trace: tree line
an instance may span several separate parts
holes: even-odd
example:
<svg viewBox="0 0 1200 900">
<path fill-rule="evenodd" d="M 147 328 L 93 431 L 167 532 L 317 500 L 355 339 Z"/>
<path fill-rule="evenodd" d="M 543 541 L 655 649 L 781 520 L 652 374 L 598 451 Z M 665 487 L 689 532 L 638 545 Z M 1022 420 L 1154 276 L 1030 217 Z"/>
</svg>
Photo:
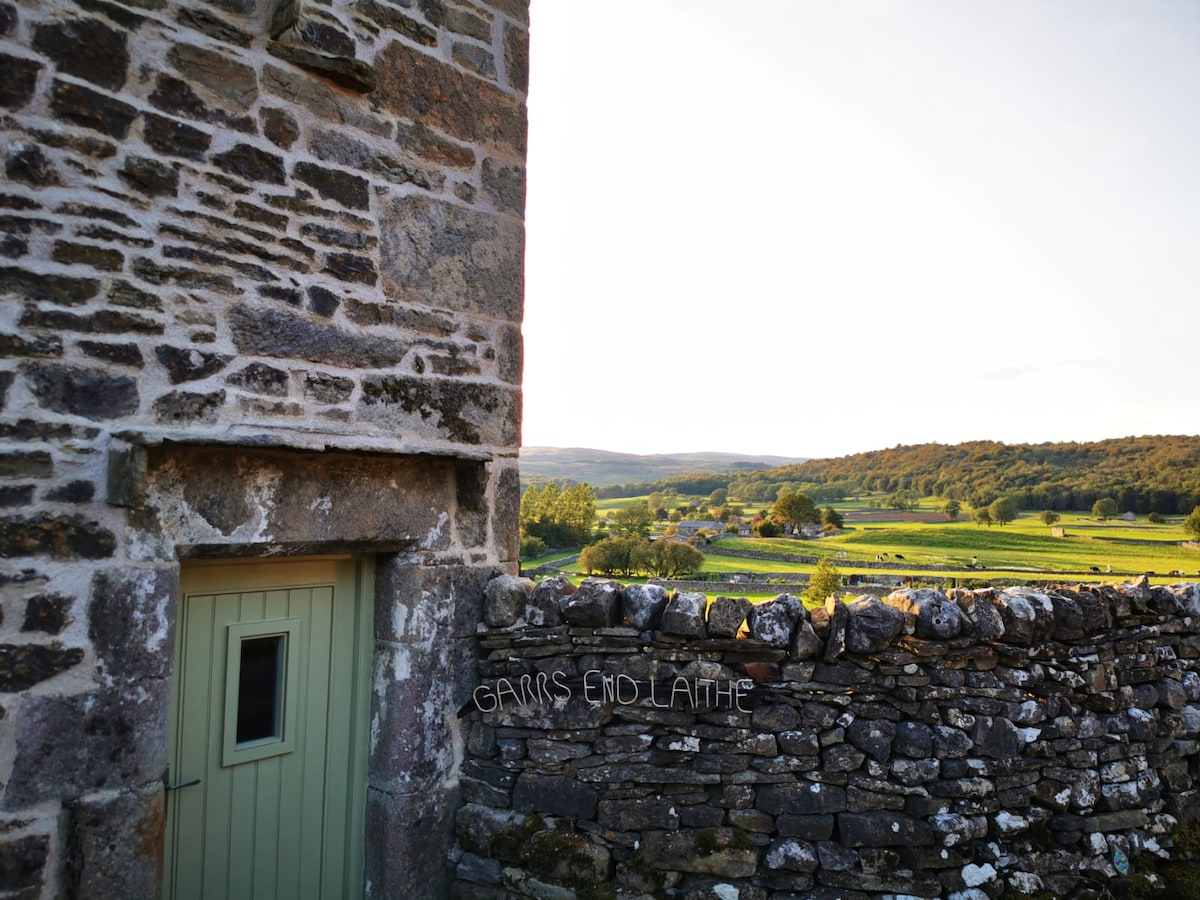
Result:
<svg viewBox="0 0 1200 900">
<path fill-rule="evenodd" d="M 743 502 L 772 502 L 784 493 L 803 493 L 818 503 L 830 503 L 863 493 L 908 494 L 917 497 L 938 497 L 981 508 L 1005 497 L 1024 510 L 1088 510 L 1100 499 L 1113 498 L 1119 513 L 1183 515 L 1200 504 L 1200 436 L 1156 436 L 1119 438 L 1087 443 L 1072 442 L 1021 444 L 980 441 L 949 445 L 935 443 L 905 446 L 751 472 L 683 476 L 652 483 L 603 488 L 605 497 L 635 496 L 674 489 L 681 493 L 704 494 L 721 487 Z"/>
</svg>

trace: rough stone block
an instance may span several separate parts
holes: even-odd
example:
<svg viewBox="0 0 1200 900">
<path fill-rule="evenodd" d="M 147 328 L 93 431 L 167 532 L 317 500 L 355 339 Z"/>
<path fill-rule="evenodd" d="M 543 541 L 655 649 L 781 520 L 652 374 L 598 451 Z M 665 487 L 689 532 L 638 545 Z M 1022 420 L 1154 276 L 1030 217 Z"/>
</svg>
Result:
<svg viewBox="0 0 1200 900">
<path fill-rule="evenodd" d="M 709 607 L 708 612 L 707 625 L 708 635 L 713 638 L 735 638 L 754 604 L 744 598 L 737 598 L 718 596 Z"/>
<path fill-rule="evenodd" d="M 78 796 L 93 790 L 143 784 L 159 779 L 166 766 L 166 729 L 169 688 L 167 680 L 144 680 L 133 682 L 120 682 L 83 694 L 61 696 L 45 695 L 24 698 L 16 727 L 16 753 L 10 778 L 4 791 L 4 809 L 17 809 L 43 801 Z"/>
<path fill-rule="evenodd" d="M 19 557 L 44 555 L 61 559 L 104 559 L 112 556 L 116 547 L 116 538 L 108 529 L 79 515 L 58 516 L 43 513 L 28 517 L 21 515 L 0 517 L 0 557 Z"/>
<path fill-rule="evenodd" d="M 621 608 L 621 587 L 617 582 L 601 579 L 586 579 L 575 593 L 566 595 L 562 608 L 563 619 L 569 624 L 578 627 L 607 627 L 616 625 L 620 622 Z"/>
<path fill-rule="evenodd" d="M 483 81 L 456 69 L 435 57 L 394 41 L 378 55 L 379 84 L 373 98 L 385 108 L 403 118 L 423 121 L 431 127 L 466 142 L 479 142 L 508 158 L 524 158 L 526 142 L 525 110 L 522 101 Z"/>
<path fill-rule="evenodd" d="M 57 642 L 48 646 L 36 644 L 0 644 L 0 693 L 18 693 L 68 670 L 82 661 L 85 652 L 80 648 L 64 648 Z"/>
<path fill-rule="evenodd" d="M 454 812 L 460 805 L 458 789 L 449 788 L 394 794 L 370 787 L 367 798 L 366 833 L 366 866 L 365 879 L 378 897 L 439 897 L 448 895 L 450 871 L 446 861 L 454 840 Z"/>
<path fill-rule="evenodd" d="M 174 619 L 170 614 L 178 589 L 178 569 L 173 568 L 130 568 L 99 571 L 93 576 L 91 600 L 88 607 L 88 631 L 103 671 L 107 676 L 169 678 L 174 650 Z"/>
<path fill-rule="evenodd" d="M 124 84 L 130 61 L 125 32 L 116 29 L 96 19 L 85 17 L 76 17 L 66 21 L 38 25 L 34 30 L 32 47 L 54 60 L 58 71 L 72 75 L 112 91 L 118 91 Z"/>
<path fill-rule="evenodd" d="M 566 776 L 540 775 L 526 771 L 519 776 L 513 790 L 513 809 L 522 812 L 579 819 L 592 819 L 596 815 L 599 793 L 596 788 Z"/>
<path fill-rule="evenodd" d="M 139 396 L 137 381 L 132 376 L 111 374 L 103 370 L 58 364 L 41 363 L 28 366 L 25 371 L 26 380 L 40 405 L 51 411 L 76 415 L 96 421 L 100 421 L 129 415 L 137 411 Z"/>
<path fill-rule="evenodd" d="M 55 116 L 66 121 L 91 129 L 120 140 L 127 138 L 132 124 L 138 115 L 135 107 L 81 85 L 56 79 L 53 84 L 51 98 L 51 109 Z"/>
<path fill-rule="evenodd" d="M 660 629 L 665 633 L 700 639 L 707 637 L 707 627 L 705 617 L 707 599 L 705 595 L 697 592 L 677 591 L 667 604 L 662 614 Z"/>
<path fill-rule="evenodd" d="M 83 797 L 69 806 L 69 896 L 83 897 L 159 897 L 162 890 L 163 844 L 165 829 L 165 793 L 158 781 L 137 789 L 94 797 Z"/>
<path fill-rule="evenodd" d="M 27 897 L 35 897 L 41 895 L 38 891 L 8 895 L 7 892 L 27 891 L 41 887 L 44 881 L 45 869 L 49 851 L 49 838 L 45 835 L 30 835 L 10 840 L 0 840 L 0 891 L 6 892 L 6 896 Z"/>
<path fill-rule="evenodd" d="M 523 270 L 524 236 L 519 221 L 454 205 L 415 193 L 394 199 L 383 208 L 380 219 L 381 247 L 381 267 L 384 291 L 395 299 L 434 308 L 465 312 L 516 323 L 520 321 L 523 290 Z"/>
</svg>

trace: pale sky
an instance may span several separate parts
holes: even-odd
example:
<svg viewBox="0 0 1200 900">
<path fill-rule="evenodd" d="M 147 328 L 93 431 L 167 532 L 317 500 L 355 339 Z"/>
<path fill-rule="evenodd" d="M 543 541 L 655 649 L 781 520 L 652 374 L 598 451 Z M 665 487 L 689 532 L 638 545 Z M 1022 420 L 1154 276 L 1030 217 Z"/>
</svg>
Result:
<svg viewBox="0 0 1200 900">
<path fill-rule="evenodd" d="M 524 445 L 589 447 L 637 453 L 711 451 L 828 457 L 906 444 L 990 439 L 1014 443 L 1200 432 L 1200 3 L 1193 0 L 754 0 L 532 0 L 525 314 Z"/>
</svg>

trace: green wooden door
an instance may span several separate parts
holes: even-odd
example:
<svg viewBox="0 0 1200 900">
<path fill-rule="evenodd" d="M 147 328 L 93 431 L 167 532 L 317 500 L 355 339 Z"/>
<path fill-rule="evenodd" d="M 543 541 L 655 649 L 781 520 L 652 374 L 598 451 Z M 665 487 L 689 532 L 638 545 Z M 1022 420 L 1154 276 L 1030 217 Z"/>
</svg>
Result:
<svg viewBox="0 0 1200 900">
<path fill-rule="evenodd" d="M 369 571 L 366 563 L 346 558 L 279 563 L 245 562 L 185 565 L 182 571 L 175 674 L 171 716 L 168 802 L 166 895 L 169 900 L 348 900 L 362 896 L 370 633 Z"/>
</svg>

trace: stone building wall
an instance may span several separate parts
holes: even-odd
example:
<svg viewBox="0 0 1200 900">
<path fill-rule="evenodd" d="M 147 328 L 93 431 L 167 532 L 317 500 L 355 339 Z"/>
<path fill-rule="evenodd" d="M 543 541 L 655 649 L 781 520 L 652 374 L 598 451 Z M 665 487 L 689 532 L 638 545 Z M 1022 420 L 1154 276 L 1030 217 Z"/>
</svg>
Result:
<svg viewBox="0 0 1200 900">
<path fill-rule="evenodd" d="M 215 0 L 0 0 L 0 382 L 0 896 L 158 897 L 161 867 L 167 716 L 180 562 L 199 557 L 350 553 L 375 557 L 375 631 L 367 873 L 372 896 L 415 896 L 412 885 L 442 886 L 463 741 L 452 713 L 474 686 L 471 640 L 486 579 L 516 568 L 528 19 L 526 0 Z"/>
<path fill-rule="evenodd" d="M 1200 811 L 1200 584 L 1150 587 L 1144 578 L 1127 584 L 967 590 L 907 589 L 809 610 L 789 594 L 761 604 L 680 592 L 591 578 L 577 590 L 563 577 L 539 582 L 505 576 L 491 582 L 479 639 L 483 681 L 462 713 L 470 728 L 458 836 L 455 895 L 462 898 L 676 896 L 700 900 L 811 898 L 1097 896 L 1127 862 L 1144 877 L 1149 862 L 1169 854 L 1174 828 Z"/>
</svg>

